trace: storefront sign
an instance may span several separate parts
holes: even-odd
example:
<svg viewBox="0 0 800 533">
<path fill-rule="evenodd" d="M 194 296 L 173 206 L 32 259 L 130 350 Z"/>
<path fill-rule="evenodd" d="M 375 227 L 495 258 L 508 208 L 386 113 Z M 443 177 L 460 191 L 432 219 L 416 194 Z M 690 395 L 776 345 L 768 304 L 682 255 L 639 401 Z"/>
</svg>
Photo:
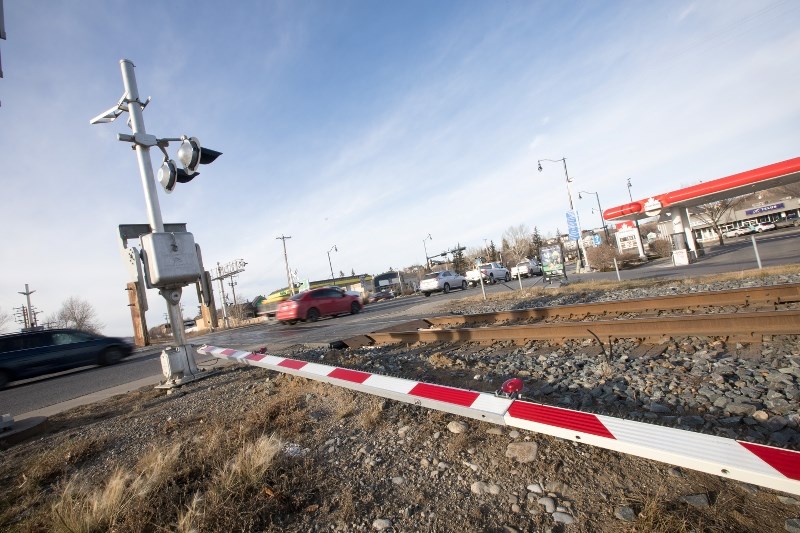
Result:
<svg viewBox="0 0 800 533">
<path fill-rule="evenodd" d="M 745 213 L 748 216 L 750 216 L 759 214 L 784 208 L 784 203 L 776 203 L 757 207 L 752 209 L 746 210 Z"/>
</svg>

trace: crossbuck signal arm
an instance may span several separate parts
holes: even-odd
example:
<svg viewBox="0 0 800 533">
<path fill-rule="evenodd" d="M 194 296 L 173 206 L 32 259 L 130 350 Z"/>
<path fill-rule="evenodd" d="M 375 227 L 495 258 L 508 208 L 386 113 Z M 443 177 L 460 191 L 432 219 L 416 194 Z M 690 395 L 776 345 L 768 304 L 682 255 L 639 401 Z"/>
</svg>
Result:
<svg viewBox="0 0 800 533">
<path fill-rule="evenodd" d="M 649 459 L 692 469 L 793 494 L 800 495 L 800 452 L 683 430 L 546 405 L 511 397 L 444 386 L 270 355 L 204 345 L 197 351 L 221 359 L 303 377 L 354 390 L 496 424 L 524 429 Z"/>
</svg>

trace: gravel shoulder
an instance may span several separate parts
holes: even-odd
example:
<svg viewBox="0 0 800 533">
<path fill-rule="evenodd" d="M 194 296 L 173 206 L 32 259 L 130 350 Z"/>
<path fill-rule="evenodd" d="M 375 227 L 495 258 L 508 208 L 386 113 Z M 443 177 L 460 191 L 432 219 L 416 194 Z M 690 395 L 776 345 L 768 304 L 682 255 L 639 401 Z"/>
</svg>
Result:
<svg viewBox="0 0 800 533">
<path fill-rule="evenodd" d="M 94 520 L 87 531 L 800 531 L 800 499 L 786 494 L 525 431 L 516 431 L 251 367 L 220 365 L 214 375 L 167 394 L 149 387 L 54 415 L 47 434 L 0 451 L 0 529 L 12 531 L 69 531 L 70 518 L 107 499 L 115 478 L 121 488 L 137 488 L 117 502 L 118 512 Z M 289 348 L 279 354 L 347 367 L 493 392 L 508 376 L 524 377 L 527 395 L 537 401 L 799 449 L 800 443 L 800 372 L 800 341 L 793 335 L 756 346 L 730 345 L 715 339 L 678 339 L 648 355 L 632 341 L 619 341 L 605 351 L 595 343 L 399 346 L 345 350 Z M 443 307 L 437 302 L 423 303 L 430 314 L 463 313 L 658 295 L 800 281 L 795 273 L 702 284 L 673 282 L 614 291 L 590 286 L 569 291 L 537 290 L 486 301 L 474 297 Z M 268 435 L 280 443 L 263 468 L 247 482 L 225 482 L 242 473 Z"/>
</svg>

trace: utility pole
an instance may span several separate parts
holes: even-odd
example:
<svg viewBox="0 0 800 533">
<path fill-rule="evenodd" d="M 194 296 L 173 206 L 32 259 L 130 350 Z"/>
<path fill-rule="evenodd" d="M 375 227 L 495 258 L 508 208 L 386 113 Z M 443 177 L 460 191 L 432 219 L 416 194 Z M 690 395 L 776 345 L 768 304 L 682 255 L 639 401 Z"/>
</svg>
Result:
<svg viewBox="0 0 800 533">
<path fill-rule="evenodd" d="M 234 305 L 233 309 L 236 317 L 236 313 L 238 313 L 237 306 L 237 301 L 235 291 L 235 287 L 237 284 L 234 277 L 232 275 L 229 282 L 229 286 L 231 287 L 232 291 Z"/>
<path fill-rule="evenodd" d="M 226 297 L 224 289 L 223 279 L 222 277 L 218 277 L 219 282 L 220 286 L 220 290 L 222 297 L 222 301 L 223 321 L 225 328 L 229 328 L 230 326 L 226 308 Z M 222 271 L 219 262 L 217 262 L 217 269 L 218 275 Z"/>
<path fill-rule="evenodd" d="M 33 313 L 31 304 L 30 295 L 37 291 L 33 290 L 29 290 L 29 285 L 25 284 L 25 292 L 17 292 L 20 294 L 26 296 L 27 300 L 27 316 L 25 324 L 26 328 L 31 328 L 36 327 L 36 315 Z"/>
<path fill-rule="evenodd" d="M 283 244 L 284 257 L 285 261 L 285 265 L 287 277 L 287 281 L 291 294 L 293 295 L 295 294 L 288 263 L 288 258 L 286 250 L 286 239 L 292 238 L 291 236 L 287 236 L 281 235 L 280 237 L 276 237 L 276 240 L 282 240 Z"/>
</svg>

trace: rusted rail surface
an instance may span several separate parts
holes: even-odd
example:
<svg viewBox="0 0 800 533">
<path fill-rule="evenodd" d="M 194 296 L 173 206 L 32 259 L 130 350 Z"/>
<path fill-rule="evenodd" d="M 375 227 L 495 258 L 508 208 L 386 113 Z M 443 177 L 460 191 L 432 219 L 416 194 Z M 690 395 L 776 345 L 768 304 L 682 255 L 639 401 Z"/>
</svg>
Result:
<svg viewBox="0 0 800 533">
<path fill-rule="evenodd" d="M 713 307 L 735 306 L 740 307 L 773 308 L 790 303 L 800 302 L 800 284 L 787 284 L 775 286 L 746 288 L 721 291 L 710 291 L 691 294 L 611 301 L 560 306 L 543 307 L 499 312 L 463 315 L 450 315 L 425 319 L 431 326 L 488 324 L 502 322 L 556 319 L 584 319 L 590 317 L 608 317 L 631 313 L 641 314 L 671 311 L 690 311 Z"/>
<path fill-rule="evenodd" d="M 562 322 L 513 326 L 447 329 L 422 329 L 411 331 L 392 331 L 371 333 L 365 336 L 376 344 L 450 342 L 473 342 L 488 343 L 500 341 L 512 341 L 520 345 L 535 340 L 557 340 L 595 338 L 604 342 L 622 338 L 634 338 L 650 343 L 658 343 L 670 338 L 693 336 L 722 337 L 734 342 L 762 342 L 765 335 L 796 335 L 800 330 L 800 311 L 795 310 L 702 315 L 575 322 Z"/>
</svg>

